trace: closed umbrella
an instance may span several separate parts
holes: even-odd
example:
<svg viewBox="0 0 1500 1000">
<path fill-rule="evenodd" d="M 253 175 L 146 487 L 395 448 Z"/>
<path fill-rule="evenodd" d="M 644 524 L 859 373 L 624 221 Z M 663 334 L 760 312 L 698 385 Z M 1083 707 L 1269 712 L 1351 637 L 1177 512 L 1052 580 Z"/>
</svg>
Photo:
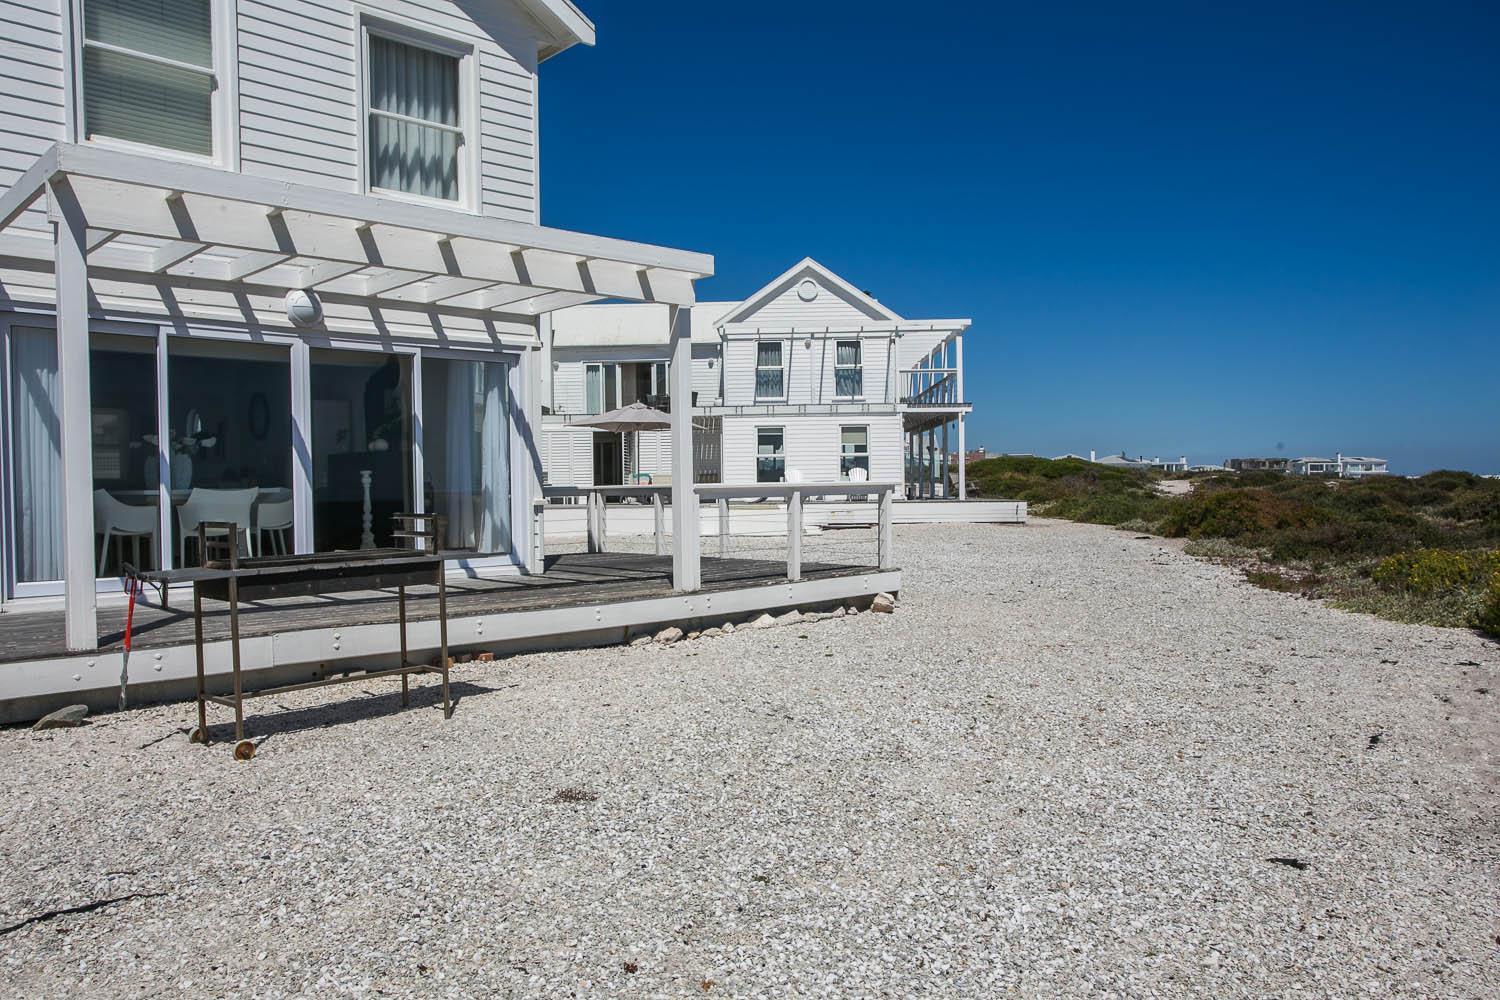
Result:
<svg viewBox="0 0 1500 1000">
<path fill-rule="evenodd" d="M 574 426 L 582 426 L 620 433 L 637 433 L 644 430 L 657 430 L 670 429 L 672 423 L 670 415 L 639 402 L 635 402 L 584 421 L 576 421 Z M 632 465 L 634 462 L 638 447 L 632 449 Z M 633 475 L 628 478 L 633 486 Z"/>
</svg>

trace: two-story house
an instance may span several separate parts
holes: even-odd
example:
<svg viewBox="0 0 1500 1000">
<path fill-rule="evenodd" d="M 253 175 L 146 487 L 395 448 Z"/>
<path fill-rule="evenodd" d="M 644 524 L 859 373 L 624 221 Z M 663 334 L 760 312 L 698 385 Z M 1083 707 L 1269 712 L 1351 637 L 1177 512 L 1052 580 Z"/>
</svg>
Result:
<svg viewBox="0 0 1500 1000">
<path fill-rule="evenodd" d="M 594 43 L 594 25 L 568 0 L 162 0 L 2 0 L 0 13 L 0 369 L 4 515 L 0 523 L 0 601 L 64 598 L 68 649 L 96 646 L 96 593 L 118 589 L 121 566 L 195 566 L 200 523 L 234 521 L 249 552 L 310 552 L 390 543 L 393 512 L 427 509 L 448 518 L 442 545 L 465 567 L 524 568 L 541 471 L 536 443 L 545 370 L 540 331 L 554 310 L 606 298 L 656 303 L 666 318 L 694 304 L 693 281 L 712 272 L 711 256 L 547 228 L 539 224 L 537 107 L 541 64 L 574 45 Z M 627 373 L 614 392 L 665 393 L 660 370 Z"/>
<path fill-rule="evenodd" d="M 691 309 L 694 470 L 698 482 L 752 483 L 868 480 L 900 483 L 911 497 L 963 495 L 963 467 L 948 460 L 953 447 L 965 451 L 965 417 L 973 410 L 963 391 L 962 344 L 969 320 L 908 320 L 815 261 L 805 259 L 741 302 L 700 302 Z M 549 484 L 575 486 L 622 482 L 628 473 L 640 481 L 662 482 L 671 466 L 670 436 L 664 432 L 612 433 L 579 426 L 591 416 L 637 400 L 656 403 L 668 369 L 666 308 L 652 305 L 604 304 L 562 309 L 552 320 L 549 348 L 552 383 L 544 417 L 543 463 Z"/>
</svg>

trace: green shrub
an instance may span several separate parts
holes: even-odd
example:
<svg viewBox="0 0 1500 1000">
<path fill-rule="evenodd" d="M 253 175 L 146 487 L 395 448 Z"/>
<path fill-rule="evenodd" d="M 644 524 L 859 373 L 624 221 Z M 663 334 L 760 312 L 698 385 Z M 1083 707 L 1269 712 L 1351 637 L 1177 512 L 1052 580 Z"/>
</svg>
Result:
<svg viewBox="0 0 1500 1000">
<path fill-rule="evenodd" d="M 1278 530 L 1313 526 L 1325 519 L 1317 510 L 1296 500 L 1286 498 L 1262 489 L 1219 489 L 1182 498 L 1165 517 L 1164 530 L 1169 536 L 1195 538 L 1256 539 Z"/>
<path fill-rule="evenodd" d="M 1373 580 L 1388 588 L 1406 590 L 1421 594 L 1430 594 L 1493 585 L 1500 577 L 1500 551 L 1431 549 L 1421 549 L 1384 558 L 1371 573 Z"/>
<path fill-rule="evenodd" d="M 1490 578 L 1480 609 L 1476 617 L 1475 623 L 1478 627 L 1500 637 L 1500 572 Z"/>
</svg>

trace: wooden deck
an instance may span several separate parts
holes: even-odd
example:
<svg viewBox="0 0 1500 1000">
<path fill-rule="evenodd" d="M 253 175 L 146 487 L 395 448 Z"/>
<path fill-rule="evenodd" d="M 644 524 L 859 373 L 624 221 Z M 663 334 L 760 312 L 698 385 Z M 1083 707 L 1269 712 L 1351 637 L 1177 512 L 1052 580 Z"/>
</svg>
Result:
<svg viewBox="0 0 1500 1000">
<path fill-rule="evenodd" d="M 621 553 L 555 555 L 548 558 L 545 574 L 491 579 L 450 579 L 447 586 L 449 617 L 573 607 L 659 598 L 671 595 L 671 557 Z M 398 619 L 394 592 L 367 591 L 316 597 L 301 597 L 241 604 L 240 633 L 246 638 L 305 630 L 392 623 Z M 63 639 L 63 611 L 12 611 L 0 616 L 0 663 L 36 660 L 67 655 Z M 152 604 L 136 606 L 132 645 L 136 650 L 188 645 L 194 640 L 190 597 L 174 594 L 170 611 Z M 787 583 L 783 561 L 705 557 L 702 561 L 703 592 L 711 593 Z M 124 605 L 99 608 L 100 652 L 119 651 L 125 622 Z M 435 587 L 421 587 L 408 590 L 408 619 L 418 622 L 436 618 Z M 871 573 L 874 567 L 810 563 L 801 567 L 804 581 Z M 205 639 L 228 639 L 227 606 L 216 602 L 206 602 Z"/>
</svg>

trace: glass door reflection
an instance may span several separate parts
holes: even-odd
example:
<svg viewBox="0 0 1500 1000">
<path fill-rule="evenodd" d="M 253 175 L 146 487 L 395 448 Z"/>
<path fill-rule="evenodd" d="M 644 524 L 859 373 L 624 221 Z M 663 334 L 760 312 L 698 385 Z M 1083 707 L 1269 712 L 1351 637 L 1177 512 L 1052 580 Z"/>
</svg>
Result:
<svg viewBox="0 0 1500 1000">
<path fill-rule="evenodd" d="M 510 411 L 507 364 L 424 356 L 422 370 L 423 430 L 423 463 L 430 511 L 447 518 L 443 548 L 486 555 L 510 552 Z"/>
<path fill-rule="evenodd" d="M 393 546 L 391 515 L 411 510 L 411 413 L 410 358 L 405 355 L 317 348 L 310 350 L 311 424 L 314 550 L 319 552 Z"/>
</svg>

